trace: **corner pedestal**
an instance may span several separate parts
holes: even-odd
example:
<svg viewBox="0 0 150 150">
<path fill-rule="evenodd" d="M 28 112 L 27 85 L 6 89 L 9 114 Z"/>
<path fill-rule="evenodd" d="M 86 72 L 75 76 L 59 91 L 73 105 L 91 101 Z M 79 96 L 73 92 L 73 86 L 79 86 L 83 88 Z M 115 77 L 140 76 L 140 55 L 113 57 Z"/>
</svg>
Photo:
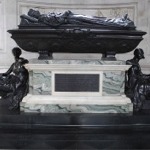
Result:
<svg viewBox="0 0 150 150">
<path fill-rule="evenodd" d="M 130 66 L 125 65 L 124 61 L 111 61 L 89 60 L 33 60 L 25 67 L 29 70 L 30 78 L 30 93 L 25 97 L 21 103 L 21 111 L 27 112 L 48 113 L 132 113 L 133 109 L 133 106 L 129 98 L 126 97 L 124 93 L 125 72 Z"/>
</svg>

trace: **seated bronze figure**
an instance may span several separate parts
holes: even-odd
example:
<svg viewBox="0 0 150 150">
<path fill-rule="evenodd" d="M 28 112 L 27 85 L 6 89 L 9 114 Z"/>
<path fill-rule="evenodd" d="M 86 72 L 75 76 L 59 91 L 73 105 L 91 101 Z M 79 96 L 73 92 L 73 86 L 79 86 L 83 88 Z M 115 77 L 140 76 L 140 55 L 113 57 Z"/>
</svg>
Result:
<svg viewBox="0 0 150 150">
<path fill-rule="evenodd" d="M 131 98 L 131 99 L 133 103 L 135 112 L 136 111 L 138 111 L 143 108 L 142 107 L 144 100 L 146 100 L 150 99 L 150 75 L 144 74 L 142 73 L 141 68 L 139 64 L 139 62 L 140 60 L 145 58 L 143 50 L 139 48 L 138 48 L 134 50 L 134 55 L 133 59 L 125 61 L 127 65 L 132 65 L 130 69 L 128 71 L 126 75 L 127 75 L 126 81 L 126 85 L 125 92 L 127 96 Z"/>
<path fill-rule="evenodd" d="M 28 91 L 28 82 L 29 78 L 28 71 L 25 69 L 24 64 L 28 63 L 28 60 L 25 59 L 21 57 L 20 58 L 21 52 L 20 48 L 16 48 L 18 47 L 12 49 L 13 56 L 14 54 L 15 61 L 8 70 L 7 72 L 0 75 L 0 96 L 6 100 L 9 101 L 9 109 L 17 109 L 19 107 L 19 103 L 22 101 L 23 97 L 27 95 Z"/>
</svg>

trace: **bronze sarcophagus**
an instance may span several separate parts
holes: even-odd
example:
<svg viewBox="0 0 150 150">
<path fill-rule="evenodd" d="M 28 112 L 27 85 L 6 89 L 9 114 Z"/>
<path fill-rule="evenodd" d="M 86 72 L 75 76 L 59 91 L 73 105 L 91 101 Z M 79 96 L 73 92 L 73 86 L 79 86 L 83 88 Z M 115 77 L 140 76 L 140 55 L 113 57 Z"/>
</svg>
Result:
<svg viewBox="0 0 150 150">
<path fill-rule="evenodd" d="M 115 60 L 115 54 L 124 53 L 129 52 L 135 49 L 143 38 L 141 37 L 147 33 L 136 29 L 133 21 L 130 20 L 126 14 L 123 18 L 108 19 L 105 17 L 94 17 L 76 14 L 72 13 L 71 11 L 67 11 L 63 13 L 58 14 L 54 13 L 42 14 L 38 11 L 30 9 L 27 15 L 21 15 L 21 21 L 18 29 L 11 30 L 7 31 L 12 34 L 12 38 L 15 40 L 19 47 L 26 51 L 33 52 L 37 52 L 40 54 L 39 59 L 52 59 L 52 53 L 60 52 L 67 53 L 101 53 L 103 59 L 110 60 Z"/>
</svg>

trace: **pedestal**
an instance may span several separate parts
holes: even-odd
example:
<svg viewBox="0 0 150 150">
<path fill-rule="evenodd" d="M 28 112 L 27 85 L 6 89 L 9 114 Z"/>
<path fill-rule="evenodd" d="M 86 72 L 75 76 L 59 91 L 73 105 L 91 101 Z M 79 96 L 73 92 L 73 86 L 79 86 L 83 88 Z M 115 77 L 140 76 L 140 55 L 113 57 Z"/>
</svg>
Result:
<svg viewBox="0 0 150 150">
<path fill-rule="evenodd" d="M 133 109 L 133 106 L 129 98 L 126 97 L 124 93 L 125 72 L 130 66 L 125 65 L 125 62 L 121 61 L 111 61 L 89 60 L 33 60 L 25 67 L 29 70 L 30 78 L 30 90 L 29 94 L 25 97 L 21 103 L 21 111 L 27 112 L 48 113 L 132 113 Z"/>
</svg>

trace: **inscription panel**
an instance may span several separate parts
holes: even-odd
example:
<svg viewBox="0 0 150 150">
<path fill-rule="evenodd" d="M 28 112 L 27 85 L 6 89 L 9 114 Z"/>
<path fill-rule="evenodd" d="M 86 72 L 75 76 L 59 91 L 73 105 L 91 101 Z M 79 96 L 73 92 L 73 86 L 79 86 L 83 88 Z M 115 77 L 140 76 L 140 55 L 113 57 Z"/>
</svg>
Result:
<svg viewBox="0 0 150 150">
<path fill-rule="evenodd" d="M 101 71 L 52 71 L 52 95 L 61 96 L 102 96 L 102 91 L 103 91 L 102 87 L 103 81 L 103 72 Z"/>
<path fill-rule="evenodd" d="M 58 92 L 99 92 L 99 74 L 55 74 L 55 91 Z"/>
</svg>

